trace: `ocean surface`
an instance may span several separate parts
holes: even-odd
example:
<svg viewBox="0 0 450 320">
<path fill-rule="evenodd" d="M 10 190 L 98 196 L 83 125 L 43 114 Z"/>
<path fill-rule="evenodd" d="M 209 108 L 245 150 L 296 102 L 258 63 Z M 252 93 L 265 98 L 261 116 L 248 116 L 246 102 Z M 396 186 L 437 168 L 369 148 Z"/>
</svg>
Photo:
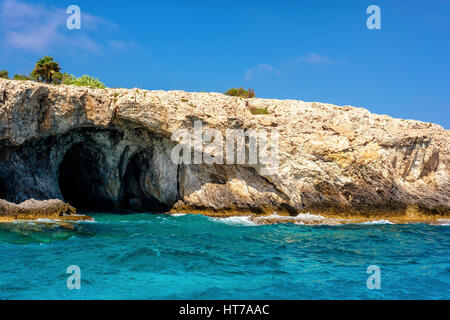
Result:
<svg viewBox="0 0 450 320">
<path fill-rule="evenodd" d="M 93 214 L 95 222 L 76 223 L 72 230 L 60 226 L 38 222 L 20 222 L 0 225 L 0 299 L 450 299 L 450 226 L 433 226 L 422 224 L 400 225 L 381 223 L 332 226 L 310 226 L 289 224 L 255 225 L 245 218 L 212 218 L 198 215 L 106 214 Z M 69 290 L 66 283 L 71 274 L 65 273 L 70 265 L 77 265 L 81 271 L 81 289 Z M 367 286 L 367 268 L 373 264 L 380 268 L 380 289 L 369 290 Z"/>
</svg>

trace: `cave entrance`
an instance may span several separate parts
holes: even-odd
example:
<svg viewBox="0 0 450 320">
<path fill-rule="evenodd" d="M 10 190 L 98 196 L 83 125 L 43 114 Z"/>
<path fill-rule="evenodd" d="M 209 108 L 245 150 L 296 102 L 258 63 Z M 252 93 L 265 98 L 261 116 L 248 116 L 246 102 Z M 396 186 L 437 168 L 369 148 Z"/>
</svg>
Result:
<svg viewBox="0 0 450 320">
<path fill-rule="evenodd" d="M 109 174 L 105 173 L 106 167 L 105 165 L 106 157 L 100 148 L 93 143 L 87 142 L 83 142 L 72 147 L 67 151 L 59 167 L 59 185 L 61 193 L 65 201 L 76 207 L 79 211 L 106 211 L 116 209 L 115 203 L 107 189 L 107 180 Z"/>
<path fill-rule="evenodd" d="M 7 189 L 5 184 L 1 178 L 0 179 L 0 199 L 7 199 Z"/>
<path fill-rule="evenodd" d="M 168 211 L 170 207 L 158 200 L 160 187 L 157 183 L 156 174 L 152 162 L 152 150 L 146 150 L 138 153 L 131 157 L 120 182 L 111 183 L 115 176 L 111 167 L 106 158 L 106 154 L 95 142 L 86 141 L 71 147 L 66 153 L 59 166 L 59 187 L 64 200 L 83 212 L 103 212 L 107 211 L 132 212 L 151 212 L 158 213 Z"/>
<path fill-rule="evenodd" d="M 156 179 L 151 160 L 152 154 L 152 150 L 145 150 L 131 157 L 122 180 L 122 195 L 120 204 L 120 208 L 128 211 L 149 212 L 159 213 L 169 211 L 169 206 L 160 202 L 157 198 L 159 193 L 159 186 L 155 184 Z"/>
</svg>

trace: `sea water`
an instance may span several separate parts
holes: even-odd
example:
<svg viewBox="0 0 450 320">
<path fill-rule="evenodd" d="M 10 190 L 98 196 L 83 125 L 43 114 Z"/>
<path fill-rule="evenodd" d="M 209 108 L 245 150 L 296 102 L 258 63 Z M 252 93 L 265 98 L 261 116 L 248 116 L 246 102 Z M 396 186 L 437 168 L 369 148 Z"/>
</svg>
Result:
<svg viewBox="0 0 450 320">
<path fill-rule="evenodd" d="M 333 226 L 310 226 L 290 224 L 255 225 L 246 218 L 212 218 L 198 215 L 106 214 L 93 214 L 95 222 L 76 223 L 70 228 L 42 221 L 0 224 L 0 299 L 450 299 L 450 227 L 419 224 L 390 224 L 386 222 Z M 67 267 L 77 265 L 80 271 L 80 289 L 68 289 L 67 279 L 73 275 L 67 273 Z M 371 266 L 379 267 L 380 289 L 369 289 L 367 283 L 372 274 L 366 271 Z"/>
</svg>

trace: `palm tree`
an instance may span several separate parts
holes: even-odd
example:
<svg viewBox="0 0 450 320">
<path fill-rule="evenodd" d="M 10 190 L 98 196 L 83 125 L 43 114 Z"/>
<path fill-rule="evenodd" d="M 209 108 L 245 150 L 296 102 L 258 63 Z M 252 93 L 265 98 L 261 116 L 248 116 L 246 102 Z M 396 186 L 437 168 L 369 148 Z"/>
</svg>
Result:
<svg viewBox="0 0 450 320">
<path fill-rule="evenodd" d="M 34 79 L 40 82 L 53 83 L 55 80 L 58 81 L 59 76 L 61 68 L 60 68 L 58 63 L 54 61 L 54 57 L 44 56 L 43 58 L 39 59 L 36 63 L 31 75 Z"/>
</svg>

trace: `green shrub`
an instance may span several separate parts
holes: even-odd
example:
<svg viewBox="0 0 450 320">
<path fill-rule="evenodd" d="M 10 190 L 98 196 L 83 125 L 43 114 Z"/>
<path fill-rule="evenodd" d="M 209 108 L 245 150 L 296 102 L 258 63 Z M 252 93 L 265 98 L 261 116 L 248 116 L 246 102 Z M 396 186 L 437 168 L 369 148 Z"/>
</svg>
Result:
<svg viewBox="0 0 450 320">
<path fill-rule="evenodd" d="M 32 80 L 31 77 L 24 75 L 15 74 L 13 79 L 16 80 Z"/>
<path fill-rule="evenodd" d="M 53 84 L 61 84 L 65 82 L 67 80 L 71 78 L 71 76 L 67 73 L 66 73 L 57 72 L 53 74 Z"/>
<path fill-rule="evenodd" d="M 249 88 L 249 89 L 246 90 L 241 87 L 239 88 L 232 88 L 226 91 L 225 94 L 231 96 L 235 96 L 245 98 L 253 98 L 255 95 L 254 90 Z"/>
<path fill-rule="evenodd" d="M 63 84 L 70 85 L 82 86 L 86 86 L 103 89 L 105 88 L 105 85 L 97 79 L 92 77 L 88 75 L 84 75 L 78 78 L 72 75 L 70 75 L 70 76 L 64 79 L 63 80 Z"/>
<path fill-rule="evenodd" d="M 4 70 L 0 70 L 0 78 L 9 79 L 9 75 L 8 71 Z"/>
<path fill-rule="evenodd" d="M 261 108 L 251 107 L 250 110 L 251 113 L 255 115 L 266 115 L 270 113 L 268 111 L 267 108 Z"/>
</svg>

